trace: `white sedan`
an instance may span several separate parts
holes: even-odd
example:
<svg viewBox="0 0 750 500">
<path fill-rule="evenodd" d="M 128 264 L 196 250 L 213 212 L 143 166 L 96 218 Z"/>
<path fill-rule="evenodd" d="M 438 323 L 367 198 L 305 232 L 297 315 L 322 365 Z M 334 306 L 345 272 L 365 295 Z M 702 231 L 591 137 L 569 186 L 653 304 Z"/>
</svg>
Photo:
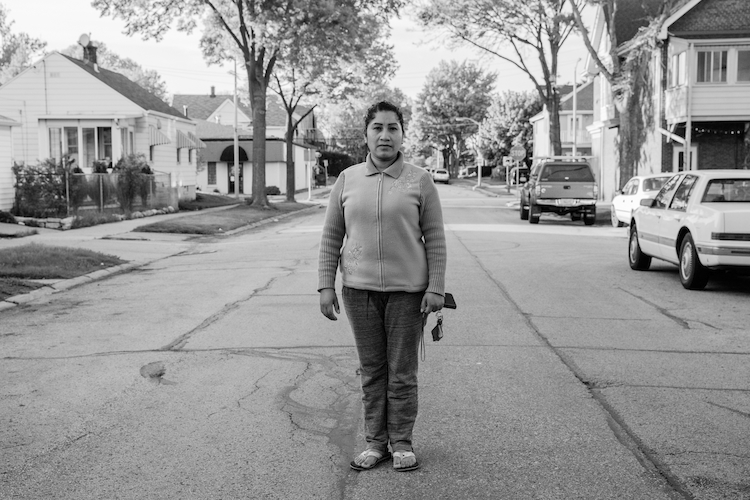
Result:
<svg viewBox="0 0 750 500">
<path fill-rule="evenodd" d="M 449 173 L 447 170 L 443 169 L 436 169 L 433 174 L 433 178 L 435 182 L 442 182 L 448 184 L 450 183 L 450 178 Z"/>
<path fill-rule="evenodd" d="M 750 270 L 750 170 L 699 170 L 679 173 L 670 178 L 654 198 L 645 198 L 634 212 L 630 222 L 629 255 L 630 267 L 635 270 L 647 270 L 653 257 L 678 265 L 681 284 L 688 289 L 703 289 L 707 284 L 710 269 L 723 269 Z"/>
<path fill-rule="evenodd" d="M 654 198 L 656 194 L 664 184 L 673 174 L 657 174 L 641 176 L 635 176 L 631 178 L 612 200 L 611 215 L 611 222 L 614 227 L 621 227 L 630 223 L 633 210 L 640 205 L 640 200 L 647 198 Z"/>
</svg>

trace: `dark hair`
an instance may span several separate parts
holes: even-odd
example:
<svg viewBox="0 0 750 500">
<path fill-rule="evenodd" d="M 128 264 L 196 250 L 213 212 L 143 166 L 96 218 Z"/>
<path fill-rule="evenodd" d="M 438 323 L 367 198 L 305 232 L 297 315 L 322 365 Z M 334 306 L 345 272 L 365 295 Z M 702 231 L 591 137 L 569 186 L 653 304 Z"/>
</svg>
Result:
<svg viewBox="0 0 750 500">
<path fill-rule="evenodd" d="M 401 127 L 402 133 L 405 133 L 403 115 L 399 107 L 388 101 L 381 101 L 369 107 L 365 116 L 365 136 L 367 133 L 367 128 L 374 118 L 377 112 L 382 111 L 388 111 L 393 112 L 396 114 Z"/>
</svg>

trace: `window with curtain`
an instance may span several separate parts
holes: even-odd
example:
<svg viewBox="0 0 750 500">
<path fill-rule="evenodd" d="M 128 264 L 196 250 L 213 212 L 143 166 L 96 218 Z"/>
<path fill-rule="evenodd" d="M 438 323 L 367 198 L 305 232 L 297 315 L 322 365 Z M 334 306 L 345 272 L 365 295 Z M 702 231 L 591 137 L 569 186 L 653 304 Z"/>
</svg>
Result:
<svg viewBox="0 0 750 500">
<path fill-rule="evenodd" d="M 737 68 L 737 82 L 750 82 L 750 48 L 744 48 L 739 50 L 737 59 L 738 63 Z"/>
<path fill-rule="evenodd" d="M 49 157 L 55 159 L 56 161 L 62 158 L 62 128 L 49 128 Z"/>
<path fill-rule="evenodd" d="M 216 164 L 216 162 L 208 162 L 207 167 L 207 174 L 208 180 L 207 180 L 209 185 L 216 185 L 217 181 Z"/>
</svg>

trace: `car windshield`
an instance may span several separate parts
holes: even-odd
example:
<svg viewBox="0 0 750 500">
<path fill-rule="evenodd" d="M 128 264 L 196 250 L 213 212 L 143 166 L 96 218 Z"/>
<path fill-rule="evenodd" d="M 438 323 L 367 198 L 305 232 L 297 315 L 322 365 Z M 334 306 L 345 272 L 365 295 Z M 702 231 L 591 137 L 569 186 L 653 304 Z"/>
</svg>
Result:
<svg viewBox="0 0 750 500">
<path fill-rule="evenodd" d="M 702 203 L 743 202 L 750 202 L 750 179 L 714 179 L 709 181 L 702 199 Z"/>
<path fill-rule="evenodd" d="M 648 178 L 643 180 L 643 191 L 659 191 L 664 184 L 670 177 L 658 177 L 656 178 Z"/>
<path fill-rule="evenodd" d="M 584 164 L 550 164 L 543 167 L 540 177 L 540 181 L 557 182 L 573 181 L 574 182 L 593 182 L 594 180 L 592 172 L 588 165 Z"/>
</svg>

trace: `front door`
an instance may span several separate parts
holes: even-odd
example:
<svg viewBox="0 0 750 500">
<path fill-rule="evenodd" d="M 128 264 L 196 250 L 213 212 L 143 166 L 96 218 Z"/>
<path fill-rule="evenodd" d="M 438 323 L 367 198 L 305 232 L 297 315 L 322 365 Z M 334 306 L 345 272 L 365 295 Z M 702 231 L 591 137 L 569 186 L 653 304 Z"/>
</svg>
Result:
<svg viewBox="0 0 750 500">
<path fill-rule="evenodd" d="M 235 188 L 234 165 L 232 164 L 228 164 L 228 168 L 229 188 L 228 190 L 230 195 L 235 193 Z M 239 175 L 239 193 L 244 195 L 244 186 L 243 167 L 243 163 L 239 161 L 238 165 Z"/>
</svg>

